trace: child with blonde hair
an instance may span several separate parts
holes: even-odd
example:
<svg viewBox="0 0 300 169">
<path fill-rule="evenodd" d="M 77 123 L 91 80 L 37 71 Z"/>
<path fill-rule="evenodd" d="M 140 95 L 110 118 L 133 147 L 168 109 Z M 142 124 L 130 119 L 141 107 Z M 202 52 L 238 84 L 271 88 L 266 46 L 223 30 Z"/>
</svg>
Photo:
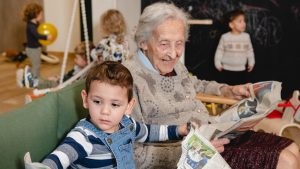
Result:
<svg viewBox="0 0 300 169">
<path fill-rule="evenodd" d="M 93 59 L 97 59 L 99 62 L 111 60 L 109 61 L 116 61 L 121 62 L 129 58 L 129 45 L 127 39 L 126 41 L 127 28 L 125 20 L 121 12 L 115 9 L 111 9 L 107 11 L 101 16 L 100 25 L 100 31 L 101 39 L 94 49 L 91 53 Z"/>
</svg>

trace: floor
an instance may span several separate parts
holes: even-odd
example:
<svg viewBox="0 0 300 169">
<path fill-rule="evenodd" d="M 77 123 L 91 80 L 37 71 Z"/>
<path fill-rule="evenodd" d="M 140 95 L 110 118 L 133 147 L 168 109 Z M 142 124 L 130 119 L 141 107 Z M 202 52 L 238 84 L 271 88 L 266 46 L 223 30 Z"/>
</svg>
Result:
<svg viewBox="0 0 300 169">
<path fill-rule="evenodd" d="M 0 79 L 0 114 L 5 113 L 10 111 L 21 107 L 24 106 L 25 102 L 25 95 L 30 93 L 33 89 L 21 88 L 16 85 L 16 77 L 17 63 L 15 62 L 8 61 L 8 60 L 5 56 L 1 55 L 0 56 L 0 70 L 1 74 Z M 59 75 L 60 74 L 63 55 L 63 53 L 51 53 L 51 54 L 56 56 L 60 59 L 60 63 L 56 64 L 51 64 L 46 62 L 42 62 L 41 69 L 41 77 L 44 78 L 55 75 Z M 66 71 L 72 68 L 73 62 L 73 57 L 72 53 L 69 57 L 68 62 L 66 67 Z M 18 66 L 22 67 L 26 66 L 25 65 L 30 63 L 28 58 Z"/>
</svg>

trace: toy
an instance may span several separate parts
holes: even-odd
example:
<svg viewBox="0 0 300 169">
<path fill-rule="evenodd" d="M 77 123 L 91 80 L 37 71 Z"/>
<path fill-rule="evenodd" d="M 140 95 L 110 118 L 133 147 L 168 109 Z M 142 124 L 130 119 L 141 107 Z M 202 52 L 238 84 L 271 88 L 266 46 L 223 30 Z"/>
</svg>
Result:
<svg viewBox="0 0 300 169">
<path fill-rule="evenodd" d="M 50 45 L 51 44 L 56 40 L 57 34 L 57 30 L 55 26 L 49 23 L 43 23 L 38 26 L 38 33 L 44 35 L 51 35 L 52 37 L 50 39 L 46 40 L 39 40 L 40 43 L 44 46 Z"/>
</svg>

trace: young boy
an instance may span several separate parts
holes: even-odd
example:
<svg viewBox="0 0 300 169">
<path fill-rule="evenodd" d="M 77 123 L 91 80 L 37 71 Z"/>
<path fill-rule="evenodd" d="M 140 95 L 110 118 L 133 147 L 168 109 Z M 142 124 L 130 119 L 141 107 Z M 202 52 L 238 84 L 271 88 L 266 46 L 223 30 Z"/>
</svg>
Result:
<svg viewBox="0 0 300 169">
<path fill-rule="evenodd" d="M 248 72 L 252 71 L 255 63 L 254 54 L 249 34 L 243 31 L 246 29 L 245 14 L 242 10 L 234 10 L 229 13 L 229 26 L 232 31 L 223 34 L 219 42 L 215 56 L 215 66 L 218 71 L 222 72 L 220 81 L 232 85 L 243 84 L 247 82 L 247 75 L 246 68 Z"/>
<path fill-rule="evenodd" d="M 40 40 L 48 40 L 53 39 L 51 35 L 46 36 L 38 33 L 37 29 L 40 23 L 43 19 L 43 9 L 41 5 L 37 3 L 29 3 L 24 7 L 23 14 L 23 20 L 27 23 L 26 28 L 26 34 L 27 40 L 26 53 L 29 58 L 30 58 L 32 66 L 32 68 L 30 71 L 32 75 L 32 79 L 33 83 L 38 83 L 38 79 L 40 75 L 40 70 L 41 58 L 40 60 L 41 52 L 41 45 L 39 41 Z"/>
<path fill-rule="evenodd" d="M 69 166 L 76 168 L 123 168 L 134 169 L 135 167 L 133 148 L 134 141 L 143 142 L 149 142 L 171 140 L 181 139 L 188 134 L 189 128 L 187 123 L 179 126 L 171 125 L 148 125 L 137 122 L 129 116 L 133 108 L 135 102 L 132 91 L 133 85 L 133 79 L 128 69 L 118 62 L 106 61 L 97 65 L 90 70 L 86 79 L 86 88 L 81 93 L 83 101 L 83 106 L 89 110 L 89 116 L 85 119 L 80 120 L 75 128 L 69 133 L 61 144 L 49 155 L 43 160 L 43 164 L 52 168 L 66 168 Z"/>
</svg>

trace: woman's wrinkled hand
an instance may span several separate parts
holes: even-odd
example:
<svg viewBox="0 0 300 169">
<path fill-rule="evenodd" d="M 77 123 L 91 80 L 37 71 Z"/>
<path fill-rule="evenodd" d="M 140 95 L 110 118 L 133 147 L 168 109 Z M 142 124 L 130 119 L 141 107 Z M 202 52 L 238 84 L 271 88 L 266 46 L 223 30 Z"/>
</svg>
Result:
<svg viewBox="0 0 300 169">
<path fill-rule="evenodd" d="M 250 93 L 249 88 L 250 83 L 246 83 L 248 84 L 239 85 L 229 86 L 224 86 L 220 88 L 221 92 L 224 97 L 228 97 L 230 98 L 239 100 L 250 97 Z"/>
<path fill-rule="evenodd" d="M 224 150 L 224 145 L 228 144 L 230 141 L 230 140 L 226 138 L 222 138 L 220 139 L 215 139 L 210 141 L 212 145 L 216 148 L 219 153 L 222 153 Z"/>
</svg>

